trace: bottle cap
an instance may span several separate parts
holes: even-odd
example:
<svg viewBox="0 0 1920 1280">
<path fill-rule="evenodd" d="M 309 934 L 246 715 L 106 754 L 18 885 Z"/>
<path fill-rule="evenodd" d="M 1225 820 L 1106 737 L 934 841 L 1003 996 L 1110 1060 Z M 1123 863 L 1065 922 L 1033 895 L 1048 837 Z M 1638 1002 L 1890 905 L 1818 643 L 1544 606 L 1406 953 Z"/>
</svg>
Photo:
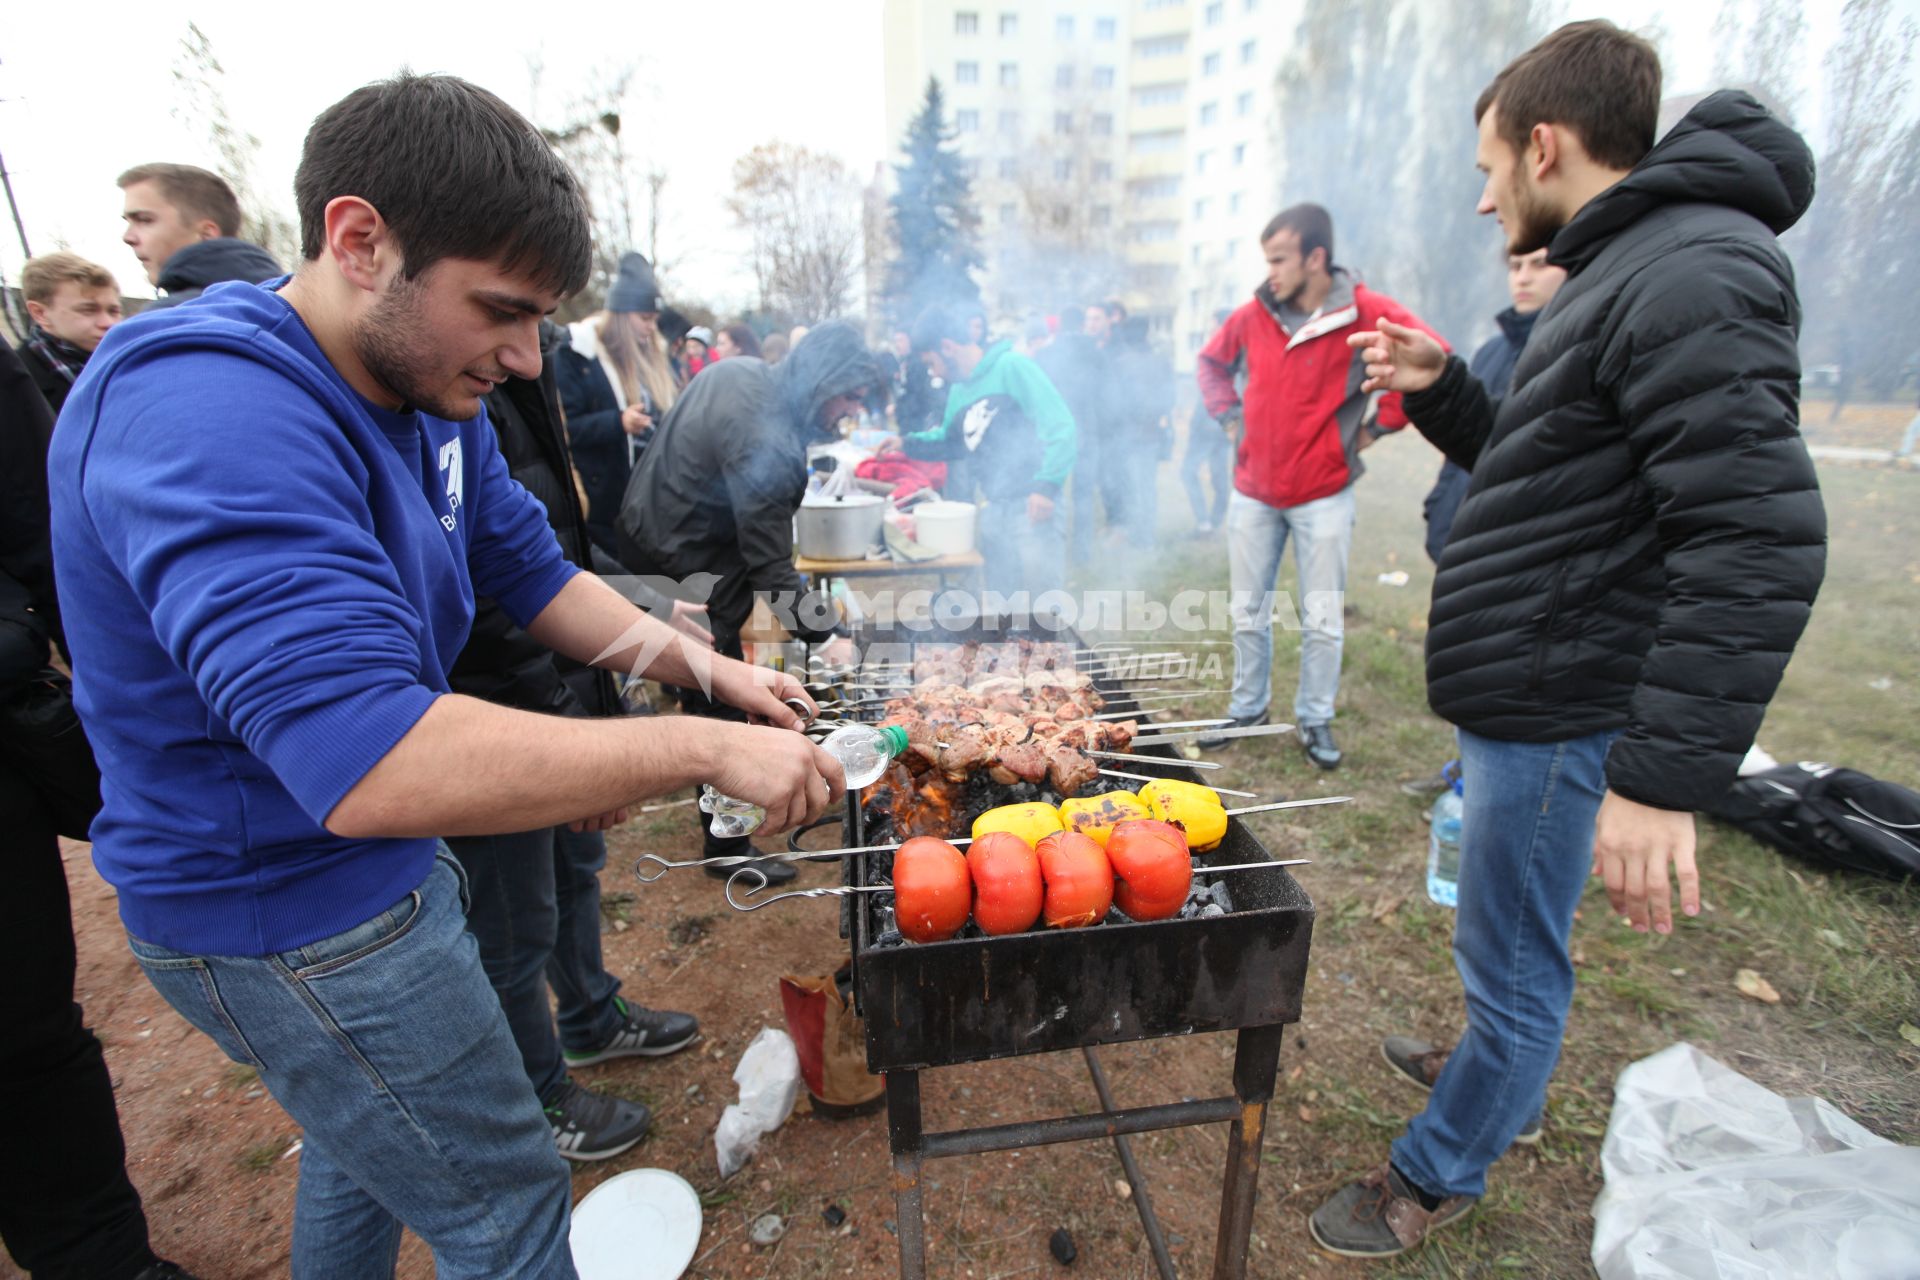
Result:
<svg viewBox="0 0 1920 1280">
<path fill-rule="evenodd" d="M 896 757 L 903 753 L 909 744 L 907 729 L 901 725 L 887 725 L 881 727 L 882 738 L 889 758 Z"/>
</svg>

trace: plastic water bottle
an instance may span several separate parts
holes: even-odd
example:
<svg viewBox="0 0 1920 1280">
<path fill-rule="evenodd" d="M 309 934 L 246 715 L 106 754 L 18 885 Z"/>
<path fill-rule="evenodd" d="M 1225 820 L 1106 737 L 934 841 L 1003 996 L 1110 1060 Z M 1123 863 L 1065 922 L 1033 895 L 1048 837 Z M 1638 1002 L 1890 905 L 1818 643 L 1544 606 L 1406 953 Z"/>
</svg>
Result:
<svg viewBox="0 0 1920 1280">
<path fill-rule="evenodd" d="M 908 744 L 906 729 L 898 725 L 879 726 L 852 723 L 834 731 L 819 744 L 840 762 L 848 789 L 868 786 L 879 779 L 892 759 L 905 750 Z M 716 837 L 731 838 L 748 835 L 760 827 L 767 817 L 763 807 L 719 793 L 709 785 L 703 785 L 698 808 L 712 817 L 711 830 Z"/>
<path fill-rule="evenodd" d="M 1427 893 L 1434 903 L 1449 908 L 1457 907 L 1463 809 L 1463 782 L 1456 767 L 1450 764 L 1447 771 L 1451 778 L 1450 786 L 1438 798 L 1431 809 Z"/>
</svg>

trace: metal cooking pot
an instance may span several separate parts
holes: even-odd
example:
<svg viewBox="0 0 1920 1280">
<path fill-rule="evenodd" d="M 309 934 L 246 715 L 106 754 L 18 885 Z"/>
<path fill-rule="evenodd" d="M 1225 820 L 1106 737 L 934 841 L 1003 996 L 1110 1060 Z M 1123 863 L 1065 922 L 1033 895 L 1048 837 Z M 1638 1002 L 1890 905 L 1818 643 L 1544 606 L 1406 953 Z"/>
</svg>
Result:
<svg viewBox="0 0 1920 1280">
<path fill-rule="evenodd" d="M 796 517 L 796 545 L 801 556 L 818 560 L 861 560 L 881 540 L 886 500 L 875 494 L 851 493 L 837 498 L 811 494 L 804 499 Z"/>
</svg>

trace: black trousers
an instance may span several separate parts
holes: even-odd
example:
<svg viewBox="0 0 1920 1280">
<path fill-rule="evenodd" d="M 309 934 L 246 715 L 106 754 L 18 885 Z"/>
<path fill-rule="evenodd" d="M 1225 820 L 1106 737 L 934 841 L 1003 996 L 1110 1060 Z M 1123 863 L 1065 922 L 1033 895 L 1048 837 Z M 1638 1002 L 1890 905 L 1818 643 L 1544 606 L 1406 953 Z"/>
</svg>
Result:
<svg viewBox="0 0 1920 1280">
<path fill-rule="evenodd" d="M 19 772 L 0 764 L 0 960 L 0 1238 L 16 1262 L 39 1280 L 124 1280 L 155 1261 L 140 1200 L 125 1171 L 125 1151 L 101 1044 L 85 1026 L 74 993 L 76 954 L 67 884 L 51 815 Z"/>
</svg>

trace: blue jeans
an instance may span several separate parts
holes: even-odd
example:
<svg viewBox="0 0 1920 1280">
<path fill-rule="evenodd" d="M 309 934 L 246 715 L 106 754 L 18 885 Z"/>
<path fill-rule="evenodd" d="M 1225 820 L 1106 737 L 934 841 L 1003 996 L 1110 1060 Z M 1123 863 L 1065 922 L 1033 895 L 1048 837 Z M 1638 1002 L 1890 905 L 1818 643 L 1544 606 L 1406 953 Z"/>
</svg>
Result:
<svg viewBox="0 0 1920 1280">
<path fill-rule="evenodd" d="M 1558 1057 L 1575 984 L 1568 937 L 1591 867 L 1596 816 L 1605 791 L 1604 763 L 1616 732 L 1608 731 L 1557 743 L 1531 744 L 1491 739 L 1459 731 L 1464 787 L 1461 862 L 1453 950 L 1467 1000 L 1468 1029 L 1447 1060 L 1424 1109 L 1393 1144 L 1392 1159 L 1402 1172 L 1432 1195 L 1483 1195 L 1487 1170 L 1541 1107 Z"/>
<path fill-rule="evenodd" d="M 1271 697 L 1272 627 L 1276 581 L 1289 535 L 1293 538 L 1300 593 L 1295 605 L 1302 634 L 1300 669 L 1294 708 L 1295 722 L 1303 727 L 1331 723 L 1339 684 L 1344 631 L 1343 606 L 1355 509 L 1352 485 L 1336 494 L 1289 508 L 1276 508 L 1236 491 L 1229 498 L 1226 520 L 1235 657 L 1235 671 L 1228 714 L 1247 721 L 1267 712 Z"/>
<path fill-rule="evenodd" d="M 294 951 L 258 957 L 197 956 L 130 939 L 133 953 L 164 998 L 235 1061 L 250 1066 L 304 1132 L 291 1252 L 294 1280 L 362 1280 L 393 1275 L 404 1223 L 429 1244 L 440 1280 L 491 1277 L 574 1278 L 569 1246 L 570 1182 L 464 918 L 464 880 L 445 852 L 421 887 L 353 929 Z"/>
<path fill-rule="evenodd" d="M 466 921 L 478 944 L 483 967 L 498 996 L 535 1093 L 545 1100 L 567 1076 L 561 1045 L 581 1051 L 597 1048 L 609 1038 L 622 1017 L 612 1001 L 621 984 L 604 970 L 601 951 L 598 874 L 607 857 L 601 833 L 572 833 L 563 826 L 505 835 L 451 838 L 446 842 L 466 874 L 471 891 Z M 558 1002 L 559 1035 L 549 1000 L 549 984 Z"/>
<path fill-rule="evenodd" d="M 1230 439 L 1218 424 L 1196 413 L 1188 429 L 1187 442 L 1181 469 L 1181 478 L 1188 496 L 1195 524 L 1217 526 L 1222 522 L 1232 485 L 1232 452 Z M 1200 479 L 1204 469 L 1212 486 L 1212 499 L 1208 499 Z"/>
</svg>

